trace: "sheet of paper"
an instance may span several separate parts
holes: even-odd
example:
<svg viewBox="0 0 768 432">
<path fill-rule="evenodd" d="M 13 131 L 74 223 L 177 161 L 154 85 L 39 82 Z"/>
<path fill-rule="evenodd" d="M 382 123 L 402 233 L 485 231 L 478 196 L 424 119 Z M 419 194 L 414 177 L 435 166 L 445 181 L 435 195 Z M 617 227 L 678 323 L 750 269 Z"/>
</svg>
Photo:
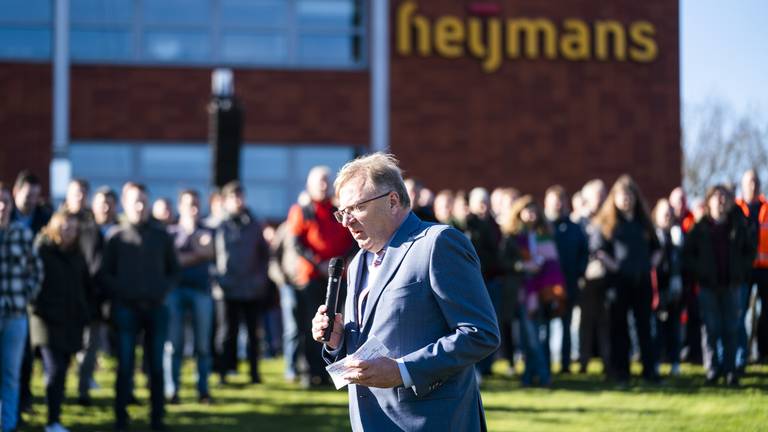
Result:
<svg viewBox="0 0 768 432">
<path fill-rule="evenodd" d="M 327 366 L 326 369 L 332 379 L 337 390 L 342 388 L 351 382 L 343 378 L 343 375 L 349 370 L 346 366 L 346 362 L 351 359 L 365 360 L 369 360 L 385 356 L 389 356 L 389 351 L 375 336 L 371 336 L 367 340 L 356 352 L 338 361 Z"/>
</svg>

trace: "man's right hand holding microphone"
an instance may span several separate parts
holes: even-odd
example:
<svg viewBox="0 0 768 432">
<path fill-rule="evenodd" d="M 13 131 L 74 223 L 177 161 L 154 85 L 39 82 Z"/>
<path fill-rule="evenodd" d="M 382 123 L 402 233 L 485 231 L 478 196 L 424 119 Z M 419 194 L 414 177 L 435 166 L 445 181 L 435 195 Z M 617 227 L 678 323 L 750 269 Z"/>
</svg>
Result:
<svg viewBox="0 0 768 432">
<path fill-rule="evenodd" d="M 336 313 L 331 334 L 329 340 L 325 341 L 323 337 L 325 330 L 329 327 L 330 319 L 326 313 L 327 309 L 327 305 L 320 305 L 317 310 L 317 312 L 312 321 L 312 335 L 314 340 L 320 342 L 325 342 L 329 350 L 334 350 L 339 347 L 343 333 L 343 318 L 341 313 Z"/>
</svg>

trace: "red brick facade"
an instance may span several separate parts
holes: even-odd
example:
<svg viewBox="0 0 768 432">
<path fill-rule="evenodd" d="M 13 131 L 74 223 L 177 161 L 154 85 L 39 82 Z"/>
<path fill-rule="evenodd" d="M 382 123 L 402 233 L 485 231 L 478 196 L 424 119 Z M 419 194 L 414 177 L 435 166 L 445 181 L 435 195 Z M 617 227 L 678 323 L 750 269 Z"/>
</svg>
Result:
<svg viewBox="0 0 768 432">
<path fill-rule="evenodd" d="M 52 69 L 50 65 L 34 64 L 0 64 L 0 127 L 1 143 L 0 160 L 0 180 L 11 183 L 21 169 L 29 169 L 38 175 L 46 189 L 49 182 L 49 167 L 52 155 Z"/>
<path fill-rule="evenodd" d="M 71 88 L 72 107 L 72 140 L 98 139 L 204 141 L 208 138 L 206 108 L 210 95 L 211 70 L 200 68 L 151 68 L 78 66 L 73 69 Z M 285 143 L 339 143 L 364 146 L 368 140 L 369 85 L 367 72 L 288 71 L 247 69 L 235 71 L 235 87 L 245 112 L 244 140 L 252 142 Z"/>
<path fill-rule="evenodd" d="M 474 58 L 445 59 L 434 55 L 429 57 L 393 55 L 391 67 L 392 120 L 391 138 L 392 148 L 410 174 L 437 188 L 468 188 L 478 185 L 487 186 L 512 185 L 524 191 L 540 194 L 552 183 L 562 183 L 572 192 L 590 178 L 600 177 L 611 183 L 620 173 L 627 172 L 635 176 L 648 198 L 663 196 L 681 182 L 678 21 L 678 2 L 674 0 L 589 0 L 556 2 L 535 0 L 501 0 L 492 2 L 502 5 L 502 17 L 548 18 L 556 23 L 571 16 L 590 23 L 596 20 L 611 19 L 626 23 L 641 19 L 655 24 L 658 57 L 649 63 L 588 60 L 580 61 L 537 59 L 505 60 L 497 71 L 486 74 Z M 465 19 L 470 1 L 413 0 L 419 7 L 418 13 L 433 20 L 439 16 L 450 15 Z M 394 0 L 391 14 L 394 26 L 401 0 Z"/>
<path fill-rule="evenodd" d="M 391 147 L 407 171 L 435 189 L 508 185 L 539 194 L 550 184 L 561 183 L 572 191 L 594 176 L 610 182 L 624 171 L 634 175 L 648 197 L 659 197 L 681 182 L 678 1 L 672 0 L 586 0 L 559 2 L 532 0 L 503 0 L 479 2 L 501 8 L 500 17 L 546 18 L 557 24 L 570 17 L 589 23 L 608 19 L 627 24 L 640 19 L 654 24 L 658 56 L 651 62 L 603 60 L 505 59 L 497 71 L 485 72 L 477 59 L 398 54 L 396 46 L 396 19 L 401 0 L 392 0 Z M 75 65 L 71 74 L 71 138 L 77 140 L 205 141 L 207 134 L 206 104 L 210 93 L 210 69 Z M 322 143 L 367 146 L 370 132 L 369 71 L 249 70 L 235 70 L 236 89 L 246 111 L 245 139 L 250 142 L 281 143 Z M 1 178 L 9 182 L 20 168 L 29 167 L 41 175 L 46 185 L 51 151 L 52 70 L 50 65 L 0 63 L 0 128 L 4 141 L 0 159 Z M 418 14 L 433 20 L 446 14 L 465 21 L 473 2 L 456 0 L 410 0 L 418 6 Z"/>
</svg>

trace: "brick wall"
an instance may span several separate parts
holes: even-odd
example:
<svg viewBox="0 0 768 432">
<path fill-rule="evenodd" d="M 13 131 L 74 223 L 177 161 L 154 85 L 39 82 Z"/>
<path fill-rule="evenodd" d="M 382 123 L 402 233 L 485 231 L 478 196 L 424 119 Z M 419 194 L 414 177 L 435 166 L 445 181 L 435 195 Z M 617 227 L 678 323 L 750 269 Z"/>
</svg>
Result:
<svg viewBox="0 0 768 432">
<path fill-rule="evenodd" d="M 210 95 L 210 69 L 190 68 L 186 69 L 91 66 L 75 66 L 72 75 L 72 139 L 183 140 L 207 140 L 207 117 L 206 108 Z M 368 74 L 363 72 L 291 71 L 262 70 L 235 70 L 235 87 L 245 112 L 244 140 L 253 142 L 296 143 L 335 143 L 365 145 L 368 140 Z"/>
<path fill-rule="evenodd" d="M 562 183 L 572 192 L 592 177 L 600 177 L 611 183 L 620 173 L 627 172 L 635 176 L 648 198 L 656 198 L 669 192 L 681 179 L 679 100 L 678 2 L 674 0 L 650 0 L 639 2 L 628 0 L 591 0 L 549 2 L 537 0 L 502 0 L 485 2 L 500 5 L 503 17 L 547 18 L 557 23 L 568 17 L 579 18 L 589 23 L 602 19 L 613 19 L 626 23 L 642 19 L 655 24 L 658 56 L 654 62 L 646 63 L 590 60 L 586 61 L 507 59 L 495 73 L 485 73 L 475 58 L 444 59 L 434 55 L 428 57 L 393 55 L 391 75 L 392 95 L 392 149 L 400 158 L 409 174 L 423 179 L 426 184 L 438 188 L 511 185 L 539 195 L 552 183 Z M 464 19 L 471 1 L 415 0 L 419 13 L 433 20 L 441 15 L 452 15 Z M 394 0 L 391 14 L 394 25 L 398 5 L 404 0 Z"/>
<path fill-rule="evenodd" d="M 50 65 L 34 64 L 0 64 L 0 148 L 0 180 L 11 183 L 21 169 L 28 169 L 39 176 L 47 194 L 49 180 L 49 167 L 52 155 L 52 70 Z"/>
</svg>

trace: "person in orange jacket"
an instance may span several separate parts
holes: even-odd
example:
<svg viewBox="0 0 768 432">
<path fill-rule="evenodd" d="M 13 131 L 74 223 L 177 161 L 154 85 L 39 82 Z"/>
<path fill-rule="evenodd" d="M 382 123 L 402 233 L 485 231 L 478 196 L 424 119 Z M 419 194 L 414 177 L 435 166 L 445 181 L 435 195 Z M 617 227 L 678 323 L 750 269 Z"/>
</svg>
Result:
<svg viewBox="0 0 768 432">
<path fill-rule="evenodd" d="M 290 208 L 287 223 L 289 233 L 295 237 L 293 244 L 300 258 L 296 264 L 296 319 L 299 331 L 299 353 L 305 357 L 308 369 L 301 379 L 302 387 L 313 387 L 329 385 L 329 378 L 325 370 L 326 365 L 309 331 L 317 305 L 323 304 L 328 276 L 328 263 L 331 258 L 339 256 L 349 256 L 353 249 L 353 239 L 347 230 L 334 218 L 333 213 L 337 210 L 331 202 L 330 169 L 324 166 L 316 166 L 310 170 L 306 184 L 308 202 L 298 203 Z"/>
<path fill-rule="evenodd" d="M 760 180 L 755 170 L 747 170 L 741 178 L 741 188 L 742 198 L 736 199 L 736 203 L 741 209 L 743 214 L 747 218 L 751 237 L 755 243 L 757 253 L 753 262 L 751 278 L 746 287 L 742 304 L 746 310 L 749 300 L 752 284 L 757 284 L 758 295 L 763 306 L 757 325 L 757 336 L 759 357 L 761 362 L 768 362 L 768 313 L 765 309 L 768 305 L 768 201 L 760 192 Z M 744 345 L 746 348 L 746 333 L 744 333 Z"/>
</svg>

